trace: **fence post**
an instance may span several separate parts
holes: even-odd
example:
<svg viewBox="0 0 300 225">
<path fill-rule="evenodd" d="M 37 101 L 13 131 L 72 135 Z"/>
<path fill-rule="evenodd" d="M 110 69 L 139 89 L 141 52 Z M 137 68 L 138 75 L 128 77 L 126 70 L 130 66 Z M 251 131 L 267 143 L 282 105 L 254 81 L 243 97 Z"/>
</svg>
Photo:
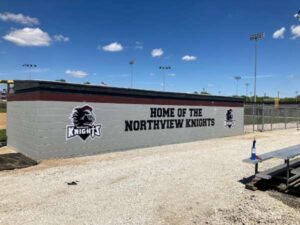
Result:
<svg viewBox="0 0 300 225">
<path fill-rule="evenodd" d="M 271 128 L 270 126 L 272 132 L 273 128 L 272 130 L 273 126 L 273 116 L 274 108 L 270 108 L 271 112 L 271 116 L 270 114 L 271 118 L 271 122 L 270 120 L 271 124 Z"/>
<path fill-rule="evenodd" d="M 285 108 L 285 129 L 287 129 L 287 108 Z"/>
</svg>

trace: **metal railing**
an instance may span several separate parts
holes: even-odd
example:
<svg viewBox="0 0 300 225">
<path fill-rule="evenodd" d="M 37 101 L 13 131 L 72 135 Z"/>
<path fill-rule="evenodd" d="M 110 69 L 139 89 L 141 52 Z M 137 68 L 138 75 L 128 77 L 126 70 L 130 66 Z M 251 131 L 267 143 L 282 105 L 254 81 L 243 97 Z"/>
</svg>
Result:
<svg viewBox="0 0 300 225">
<path fill-rule="evenodd" d="M 300 127 L 300 107 L 296 105 L 292 106 L 286 106 L 288 105 L 276 107 L 273 105 L 258 104 L 256 105 L 245 105 L 244 112 L 244 118 L 245 132 L 258 131 L 264 131 L 277 129 L 298 128 Z"/>
</svg>

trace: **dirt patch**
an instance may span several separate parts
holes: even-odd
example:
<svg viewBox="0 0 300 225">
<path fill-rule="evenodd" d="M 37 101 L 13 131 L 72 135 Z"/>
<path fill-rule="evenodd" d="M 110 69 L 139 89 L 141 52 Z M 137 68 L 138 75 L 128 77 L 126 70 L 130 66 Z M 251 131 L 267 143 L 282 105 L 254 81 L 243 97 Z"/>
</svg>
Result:
<svg viewBox="0 0 300 225">
<path fill-rule="evenodd" d="M 7 118 L 6 113 L 0 113 L 0 129 L 6 129 Z"/>
</svg>

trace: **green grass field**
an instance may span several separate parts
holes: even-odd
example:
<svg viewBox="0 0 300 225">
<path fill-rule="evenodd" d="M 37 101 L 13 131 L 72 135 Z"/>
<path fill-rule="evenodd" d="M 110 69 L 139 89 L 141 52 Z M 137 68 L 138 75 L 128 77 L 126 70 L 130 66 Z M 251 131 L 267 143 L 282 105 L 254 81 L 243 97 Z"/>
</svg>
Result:
<svg viewBox="0 0 300 225">
<path fill-rule="evenodd" d="M 0 142 L 5 141 L 6 141 L 7 137 L 6 136 L 6 130 L 0 130 Z"/>
</svg>

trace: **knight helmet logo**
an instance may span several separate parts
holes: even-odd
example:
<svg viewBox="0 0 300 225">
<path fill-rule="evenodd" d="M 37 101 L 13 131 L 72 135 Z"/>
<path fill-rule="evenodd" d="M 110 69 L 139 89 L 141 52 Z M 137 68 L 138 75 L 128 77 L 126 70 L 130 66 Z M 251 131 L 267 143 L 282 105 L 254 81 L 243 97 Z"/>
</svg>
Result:
<svg viewBox="0 0 300 225">
<path fill-rule="evenodd" d="M 234 125 L 233 114 L 232 109 L 228 109 L 230 110 L 227 110 L 226 115 L 225 126 L 229 128 L 233 127 Z"/>
<path fill-rule="evenodd" d="M 68 125 L 67 128 L 66 139 L 68 140 L 77 136 L 79 136 L 84 142 L 90 135 L 91 139 L 93 139 L 98 136 L 99 138 L 101 134 L 101 124 L 94 124 L 96 120 L 95 116 L 93 112 L 93 108 L 91 106 L 85 105 L 86 106 L 76 107 L 74 108 L 69 119 L 72 121 L 73 125 Z"/>
</svg>

